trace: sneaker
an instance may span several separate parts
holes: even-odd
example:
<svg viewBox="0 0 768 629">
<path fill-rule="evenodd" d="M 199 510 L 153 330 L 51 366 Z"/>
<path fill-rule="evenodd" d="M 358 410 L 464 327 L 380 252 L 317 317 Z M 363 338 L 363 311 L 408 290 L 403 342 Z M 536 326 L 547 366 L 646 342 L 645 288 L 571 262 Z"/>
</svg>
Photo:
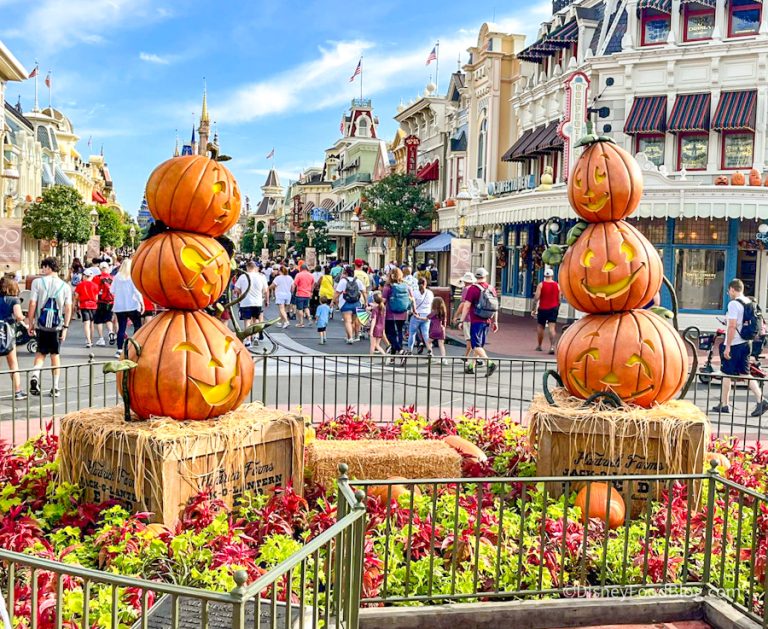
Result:
<svg viewBox="0 0 768 629">
<path fill-rule="evenodd" d="M 58 397 L 60 396 L 60 392 L 59 388 L 52 388 L 49 393 L 49 396 L 52 397 Z"/>
<path fill-rule="evenodd" d="M 472 364 L 467 364 L 464 369 L 464 373 L 467 374 L 474 374 L 475 372 L 475 368 Z"/>
<path fill-rule="evenodd" d="M 245 348 L 251 347 L 251 341 L 247 339 L 246 339 L 243 344 Z"/>
<path fill-rule="evenodd" d="M 352 344 L 354 343 L 354 339 L 349 339 L 349 338 L 345 340 L 346 344 Z"/>
<path fill-rule="evenodd" d="M 763 415 L 768 409 L 768 401 L 764 400 L 758 403 L 751 413 L 750 417 L 758 417 Z"/>
<path fill-rule="evenodd" d="M 96 346 L 105 346 L 106 344 L 106 343 L 103 337 L 101 338 L 99 338 L 95 343 Z"/>
<path fill-rule="evenodd" d="M 122 354 L 122 352 L 118 350 L 118 351 L 115 352 L 114 357 L 114 358 L 119 359 L 121 358 Z"/>
<path fill-rule="evenodd" d="M 726 414 L 730 413 L 730 407 L 727 405 L 716 405 L 710 409 L 710 412 L 721 414 Z"/>
<path fill-rule="evenodd" d="M 281 326 L 282 329 L 286 329 L 288 328 L 290 324 L 288 322 L 284 322 Z"/>
<path fill-rule="evenodd" d="M 487 365 L 487 368 L 486 377 L 490 377 L 496 370 L 497 369 L 497 365 L 495 362 L 489 361 Z"/>
<path fill-rule="evenodd" d="M 109 335 L 109 345 L 114 345 L 116 342 L 116 334 L 112 332 L 110 332 Z"/>
<path fill-rule="evenodd" d="M 36 396 L 40 396 L 39 381 L 36 376 L 32 376 L 30 380 L 30 384 L 29 391 L 31 395 Z"/>
<path fill-rule="evenodd" d="M 18 401 L 27 399 L 27 397 L 28 397 L 26 393 L 22 391 L 17 391 L 14 396 L 14 399 Z"/>
<path fill-rule="evenodd" d="M 85 345 L 85 348 L 92 348 L 93 344 L 89 342 L 88 341 Z"/>
</svg>

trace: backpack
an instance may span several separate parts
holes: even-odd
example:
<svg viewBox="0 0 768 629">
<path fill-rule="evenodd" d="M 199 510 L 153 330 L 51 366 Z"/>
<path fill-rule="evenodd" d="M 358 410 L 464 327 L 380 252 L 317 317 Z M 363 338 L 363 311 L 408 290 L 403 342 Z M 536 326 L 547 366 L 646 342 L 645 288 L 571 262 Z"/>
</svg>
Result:
<svg viewBox="0 0 768 629">
<path fill-rule="evenodd" d="M 484 288 L 481 288 L 481 294 L 474 308 L 474 315 L 482 319 L 490 319 L 496 314 L 499 308 L 499 304 L 498 299 L 492 287 L 489 285 Z"/>
<path fill-rule="evenodd" d="M 56 298 L 63 289 L 66 284 L 61 280 L 59 287 L 52 296 L 49 291 L 45 301 L 39 312 L 37 322 L 37 326 L 40 330 L 47 331 L 54 331 L 58 329 L 62 322 L 61 312 Z M 52 281 L 48 291 L 56 281 Z"/>
<path fill-rule="evenodd" d="M 394 313 L 403 313 L 407 312 L 410 305 L 410 300 L 407 286 L 403 283 L 399 283 L 391 285 L 391 292 L 389 296 L 389 302 L 390 310 Z"/>
<path fill-rule="evenodd" d="M 359 303 L 361 295 L 360 287 L 356 278 L 347 278 L 346 282 L 347 282 L 345 289 L 343 293 L 345 304 L 350 303 Z"/>
<path fill-rule="evenodd" d="M 739 334 L 741 338 L 748 341 L 753 340 L 760 335 L 763 325 L 763 315 L 760 306 L 755 302 L 751 300 L 741 301 L 743 309 L 743 322 Z"/>
<path fill-rule="evenodd" d="M 6 320 L 0 321 L 0 356 L 6 356 L 12 352 L 16 344 L 15 339 L 16 335 L 14 326 Z"/>
<path fill-rule="evenodd" d="M 114 299 L 110 289 L 114 279 L 110 276 L 105 277 L 100 275 L 99 280 L 99 286 L 98 301 L 104 303 L 113 303 Z"/>
</svg>

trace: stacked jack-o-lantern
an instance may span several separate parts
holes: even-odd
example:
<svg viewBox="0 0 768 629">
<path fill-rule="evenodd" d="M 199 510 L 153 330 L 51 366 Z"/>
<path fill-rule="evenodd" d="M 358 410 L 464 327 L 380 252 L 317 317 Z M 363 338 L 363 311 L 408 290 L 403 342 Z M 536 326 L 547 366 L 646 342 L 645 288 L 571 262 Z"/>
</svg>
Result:
<svg viewBox="0 0 768 629">
<path fill-rule="evenodd" d="M 640 169 L 634 158 L 608 138 L 589 136 L 580 143 L 587 146 L 575 165 L 568 186 L 569 201 L 576 213 L 588 224 L 569 248 L 562 259 L 559 280 L 565 299 L 577 309 L 588 314 L 567 329 L 560 340 L 557 352 L 558 371 L 568 392 L 580 398 L 588 399 L 596 394 L 615 394 L 624 402 L 646 407 L 666 402 L 680 391 L 686 379 L 688 364 L 687 351 L 679 334 L 667 321 L 647 308 L 661 288 L 663 277 L 662 262 L 656 250 L 644 235 L 624 220 L 637 209 L 642 193 L 643 181 Z"/>
<path fill-rule="evenodd" d="M 231 268 L 229 254 L 215 238 L 221 236 L 237 222 L 240 213 L 241 195 L 234 177 L 221 163 L 204 156 L 181 156 L 166 161 L 153 171 L 147 185 L 147 202 L 152 216 L 168 228 L 144 241 L 133 258 L 132 278 L 138 289 L 151 301 L 168 310 L 153 319 L 139 330 L 127 346 L 125 358 L 137 364 L 128 373 L 127 383 L 131 409 L 143 420 L 153 416 L 164 416 L 179 420 L 203 420 L 213 418 L 236 408 L 250 391 L 253 379 L 253 363 L 247 351 L 236 335 L 218 320 L 200 310 L 216 303 L 228 285 Z"/>
</svg>

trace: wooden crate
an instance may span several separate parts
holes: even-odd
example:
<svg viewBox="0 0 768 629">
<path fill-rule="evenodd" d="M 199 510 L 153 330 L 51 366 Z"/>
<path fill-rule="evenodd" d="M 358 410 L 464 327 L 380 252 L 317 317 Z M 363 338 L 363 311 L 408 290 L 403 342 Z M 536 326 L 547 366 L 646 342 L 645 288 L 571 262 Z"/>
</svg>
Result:
<svg viewBox="0 0 768 629">
<path fill-rule="evenodd" d="M 173 524 L 189 498 L 204 490 L 231 506 L 235 498 L 246 491 L 257 493 L 291 482 L 298 492 L 302 490 L 304 429 L 302 417 L 276 410 L 266 409 L 259 404 L 248 404 L 213 421 L 178 422 L 164 418 L 140 422 L 124 422 L 122 406 L 109 409 L 88 409 L 65 416 L 61 419 L 60 473 L 63 480 L 78 484 L 85 489 L 85 500 L 97 502 L 112 498 L 118 500 L 132 511 L 148 511 L 153 513 L 153 521 Z"/>
<path fill-rule="evenodd" d="M 655 409 L 632 409 L 626 420 L 616 419 L 616 410 L 599 411 L 592 408 L 585 408 L 577 414 L 571 408 L 558 417 L 558 407 L 548 405 L 540 399 L 535 399 L 531 419 L 531 437 L 538 447 L 537 476 L 574 477 L 569 491 L 576 491 L 583 486 L 576 478 L 586 476 L 649 476 L 675 474 L 703 473 L 704 459 L 710 436 L 709 419 L 698 408 L 687 402 L 676 401 Z M 631 514 L 634 518 L 645 510 L 648 498 L 656 499 L 664 484 L 647 481 L 631 482 Z M 675 417 L 675 412 L 685 417 L 684 423 L 670 440 L 669 430 L 663 429 L 662 414 L 667 418 Z M 562 482 L 549 482 L 546 489 L 554 498 L 562 495 L 566 484 Z M 627 488 L 622 481 L 612 481 L 613 485 L 626 501 Z M 694 483 L 694 492 L 698 496 L 698 483 Z"/>
</svg>

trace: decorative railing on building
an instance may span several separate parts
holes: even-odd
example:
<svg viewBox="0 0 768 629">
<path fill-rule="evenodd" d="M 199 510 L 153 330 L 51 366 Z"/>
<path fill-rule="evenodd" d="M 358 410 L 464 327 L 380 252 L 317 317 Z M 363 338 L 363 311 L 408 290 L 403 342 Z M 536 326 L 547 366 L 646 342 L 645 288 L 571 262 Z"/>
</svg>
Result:
<svg viewBox="0 0 768 629">
<path fill-rule="evenodd" d="M 332 182 L 332 189 L 343 187 L 355 183 L 371 183 L 371 174 L 367 173 L 355 173 L 346 177 L 337 179 L 337 180 Z"/>
</svg>

